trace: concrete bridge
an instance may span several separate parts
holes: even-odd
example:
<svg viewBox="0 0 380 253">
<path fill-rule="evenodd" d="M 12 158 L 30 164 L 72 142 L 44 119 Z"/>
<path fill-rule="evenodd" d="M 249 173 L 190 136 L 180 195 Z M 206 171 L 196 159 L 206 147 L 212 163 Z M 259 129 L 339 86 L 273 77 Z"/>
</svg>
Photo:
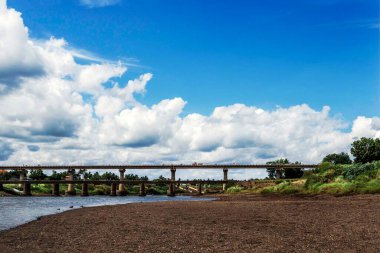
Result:
<svg viewBox="0 0 380 253">
<path fill-rule="evenodd" d="M 23 188 L 23 195 L 27 196 L 31 196 L 31 184 L 52 184 L 52 196 L 59 196 L 59 184 L 67 184 L 68 186 L 66 193 L 67 196 L 77 195 L 73 184 L 82 184 L 82 196 L 88 196 L 88 184 L 107 184 L 111 185 L 111 196 L 122 195 L 126 195 L 125 184 L 140 185 L 140 196 L 146 196 L 145 188 L 146 184 L 164 183 L 169 185 L 169 189 L 166 195 L 171 196 L 175 196 L 175 187 L 181 183 L 192 184 L 197 184 L 198 194 L 202 194 L 202 184 L 222 184 L 225 192 L 227 183 L 237 181 L 233 180 L 228 180 L 228 169 L 260 169 L 271 168 L 276 170 L 276 178 L 279 179 L 282 170 L 297 168 L 300 169 L 307 169 L 316 168 L 320 165 L 284 164 L 259 165 L 237 164 L 225 164 L 221 165 L 215 164 L 208 165 L 198 164 L 187 165 L 181 164 L 176 165 L 77 165 L 27 166 L 0 166 L 0 170 L 15 170 L 20 172 L 20 176 L 19 180 L 0 180 L 0 191 L 5 184 L 22 184 Z M 223 180 L 216 181 L 214 180 L 189 180 L 185 181 L 181 180 L 176 180 L 176 169 L 221 169 L 223 172 Z M 130 170 L 153 169 L 170 169 L 172 179 L 159 181 L 125 180 L 125 173 L 126 169 Z M 81 170 L 119 170 L 119 180 L 74 180 L 74 174 L 76 169 Z M 67 170 L 69 176 L 67 180 L 27 180 L 26 176 L 28 170 Z"/>
</svg>

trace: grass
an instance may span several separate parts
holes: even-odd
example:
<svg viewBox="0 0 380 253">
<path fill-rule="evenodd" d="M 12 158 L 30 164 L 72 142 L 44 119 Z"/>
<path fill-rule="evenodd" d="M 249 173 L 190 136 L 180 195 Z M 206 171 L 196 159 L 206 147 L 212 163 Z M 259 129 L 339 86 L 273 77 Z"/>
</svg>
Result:
<svg viewBox="0 0 380 253">
<path fill-rule="evenodd" d="M 369 194 L 380 193 L 380 161 L 366 164 L 339 165 L 335 165 L 328 163 L 324 163 L 316 169 L 312 171 L 307 171 L 301 179 L 297 180 L 282 180 L 275 182 L 261 184 L 258 180 L 253 188 L 247 189 L 238 185 L 233 185 L 227 189 L 227 193 L 248 192 L 254 193 L 269 194 L 329 194 L 333 195 L 362 194 Z"/>
</svg>

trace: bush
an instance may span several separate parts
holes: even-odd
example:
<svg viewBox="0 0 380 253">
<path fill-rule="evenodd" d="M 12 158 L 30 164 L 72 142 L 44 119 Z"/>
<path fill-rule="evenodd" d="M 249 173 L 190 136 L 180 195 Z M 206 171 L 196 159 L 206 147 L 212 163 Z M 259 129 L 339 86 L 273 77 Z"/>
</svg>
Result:
<svg viewBox="0 0 380 253">
<path fill-rule="evenodd" d="M 376 177 L 377 171 L 377 170 L 374 164 L 354 164 L 344 168 L 344 169 L 342 173 L 343 177 L 349 180 L 353 180 L 357 178 L 358 176 L 365 175 L 371 178 L 372 178 Z"/>
<path fill-rule="evenodd" d="M 244 188 L 239 185 L 235 185 L 235 186 L 230 187 L 225 191 L 228 193 L 238 193 L 242 191 L 243 189 Z"/>
</svg>

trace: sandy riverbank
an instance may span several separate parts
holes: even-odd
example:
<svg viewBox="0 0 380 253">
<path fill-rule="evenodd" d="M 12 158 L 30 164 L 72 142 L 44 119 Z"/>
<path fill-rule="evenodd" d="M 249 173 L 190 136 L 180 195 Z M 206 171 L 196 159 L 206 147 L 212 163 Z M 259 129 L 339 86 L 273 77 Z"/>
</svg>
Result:
<svg viewBox="0 0 380 253">
<path fill-rule="evenodd" d="M 79 209 L 55 215 L 47 216 L 41 219 L 7 231 L 0 232 L 0 252 L 199 252 L 357 252 L 380 252 L 380 195 L 363 195 L 339 197 L 319 196 L 305 198 L 284 196 L 270 197 L 233 195 L 231 196 L 222 196 L 220 201 L 200 202 L 177 202 L 143 203 L 114 206 L 95 207 Z"/>
</svg>

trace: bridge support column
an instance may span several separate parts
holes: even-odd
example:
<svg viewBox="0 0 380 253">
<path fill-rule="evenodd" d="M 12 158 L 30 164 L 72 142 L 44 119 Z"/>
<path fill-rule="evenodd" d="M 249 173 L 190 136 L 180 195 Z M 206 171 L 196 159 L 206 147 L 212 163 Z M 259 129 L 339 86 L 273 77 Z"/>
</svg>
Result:
<svg viewBox="0 0 380 253">
<path fill-rule="evenodd" d="M 281 179 L 282 174 L 282 170 L 280 169 L 276 169 L 275 174 L 276 179 Z"/>
<path fill-rule="evenodd" d="M 74 184 L 72 183 L 68 183 L 68 188 L 65 194 L 68 196 L 75 196 L 76 194 L 76 192 L 74 188 Z M 72 181 L 74 180 L 74 176 L 75 170 L 73 169 L 69 169 L 68 172 L 69 176 L 68 174 L 69 179 L 67 180 Z"/>
<path fill-rule="evenodd" d="M 0 184 L 0 191 L 3 191 L 4 190 L 3 185 L 4 184 Z"/>
<path fill-rule="evenodd" d="M 228 170 L 227 168 L 223 168 L 223 177 L 224 175 L 223 180 L 226 181 L 228 180 Z M 225 183 L 223 183 L 223 191 L 226 191 L 227 184 Z"/>
<path fill-rule="evenodd" d="M 82 191 L 81 196 L 89 196 L 88 188 L 88 184 L 87 182 L 83 182 L 82 187 Z"/>
<path fill-rule="evenodd" d="M 25 182 L 23 185 L 23 195 L 25 196 L 29 196 L 33 195 L 31 193 L 31 186 L 30 182 Z"/>
<path fill-rule="evenodd" d="M 116 196 L 116 193 L 117 183 L 112 183 L 111 186 L 111 191 L 110 196 Z"/>
<path fill-rule="evenodd" d="M 120 183 L 119 186 L 117 193 L 120 196 L 125 196 L 127 194 L 125 186 L 125 183 Z M 125 179 L 125 171 L 127 170 L 123 169 L 119 169 L 120 174 L 119 179 L 122 181 L 126 180 Z"/>
<path fill-rule="evenodd" d="M 174 181 L 176 180 L 175 176 L 176 170 L 173 166 L 170 170 L 171 172 L 171 180 Z"/>
<path fill-rule="evenodd" d="M 169 188 L 167 192 L 167 196 L 172 197 L 176 196 L 175 195 L 174 183 L 172 182 L 170 183 L 169 184 Z"/>
<path fill-rule="evenodd" d="M 27 171 L 25 170 L 21 170 L 19 176 L 19 180 L 22 181 L 26 180 L 27 178 Z M 23 184 L 18 185 L 21 187 L 23 187 Z"/>
<path fill-rule="evenodd" d="M 145 183 L 141 183 L 140 186 L 139 196 L 146 196 Z"/>
<path fill-rule="evenodd" d="M 60 196 L 59 187 L 59 183 L 55 183 L 53 184 L 52 185 L 52 195 L 55 196 Z"/>
<path fill-rule="evenodd" d="M 198 185 L 197 195 L 202 195 L 202 185 L 200 182 Z"/>
</svg>

